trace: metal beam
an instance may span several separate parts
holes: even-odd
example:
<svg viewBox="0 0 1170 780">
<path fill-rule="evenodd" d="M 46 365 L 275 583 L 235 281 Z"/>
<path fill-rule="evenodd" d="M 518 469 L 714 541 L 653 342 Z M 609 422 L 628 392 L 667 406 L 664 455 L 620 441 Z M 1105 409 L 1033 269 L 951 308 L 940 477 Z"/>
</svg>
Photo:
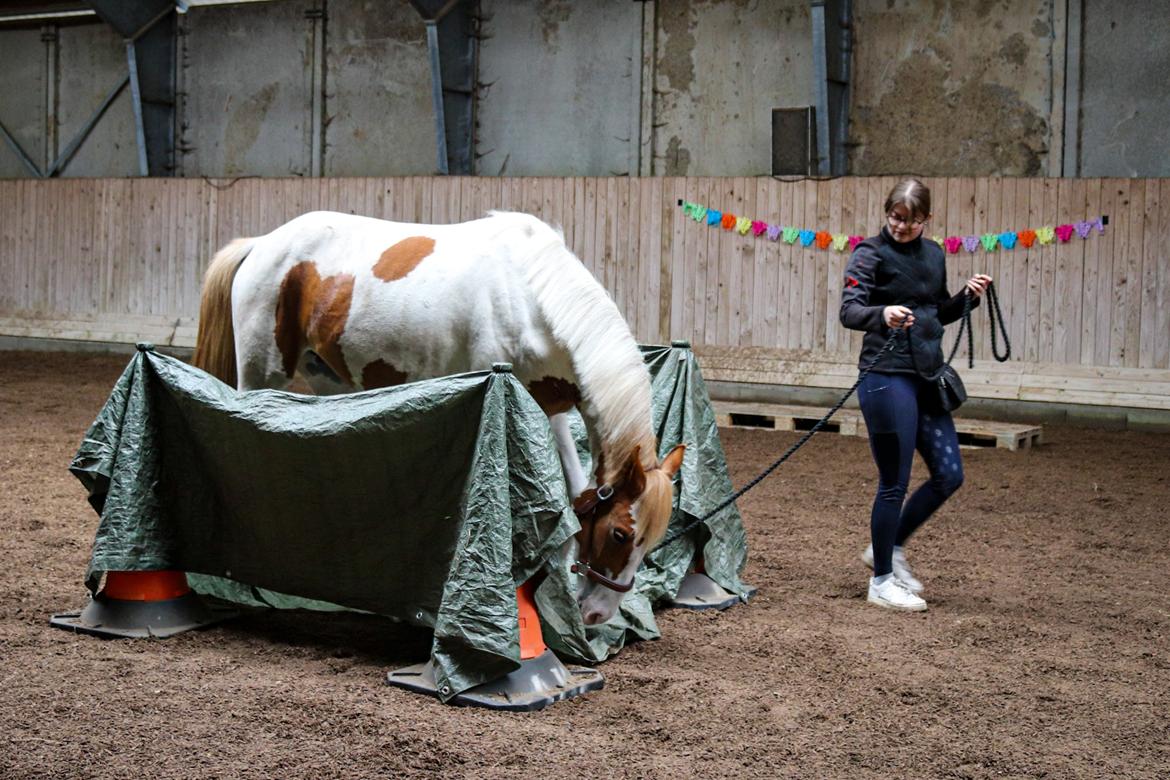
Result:
<svg viewBox="0 0 1170 780">
<path fill-rule="evenodd" d="M 427 26 L 428 55 L 432 78 L 432 101 L 435 116 L 437 168 L 440 173 L 473 174 L 473 152 L 476 41 L 475 14 L 478 0 L 409 0 Z"/>
<path fill-rule="evenodd" d="M 136 145 L 140 176 L 148 176 L 150 172 L 144 126 L 141 92 L 139 83 L 134 40 L 127 39 L 125 43 L 127 55 L 128 73 L 131 89 L 133 113 L 135 119 Z"/>
<path fill-rule="evenodd" d="M 72 8 L 68 6 L 80 6 L 81 3 L 64 4 L 59 10 L 53 10 L 47 3 L 45 8 L 37 10 L 22 10 L 19 6 L 14 9 L 8 9 L 0 8 L 0 26 L 23 26 L 33 23 L 45 23 L 50 24 L 80 22 L 88 22 L 96 19 L 96 13 L 91 10 L 79 8 Z"/>
<path fill-rule="evenodd" d="M 108 108 L 126 86 L 130 79 L 128 73 L 110 92 L 79 132 L 75 136 L 66 148 L 43 175 L 50 177 L 60 172 L 89 134 Z"/>
<path fill-rule="evenodd" d="M 308 140 L 309 166 L 309 174 L 313 177 L 323 176 L 324 163 L 325 105 L 325 26 L 327 22 L 324 6 L 314 2 L 314 6 L 305 12 L 305 17 L 310 20 L 310 44 L 311 48 L 310 77 L 310 111 Z"/>
<path fill-rule="evenodd" d="M 816 110 L 817 140 L 817 174 L 823 176 L 829 175 L 831 168 L 829 128 L 829 115 L 828 78 L 825 28 L 825 0 L 811 0 L 814 93 Z"/>
<path fill-rule="evenodd" d="M 54 25 L 44 25 L 41 32 L 41 40 L 45 45 L 45 140 L 43 164 L 47 166 L 58 153 L 59 145 L 59 65 L 59 42 L 58 27 Z"/>
<path fill-rule="evenodd" d="M 87 0 L 98 15 L 121 35 L 127 48 L 128 70 L 133 92 L 137 141 L 139 145 L 139 168 L 143 175 L 163 176 L 172 174 L 174 169 L 175 123 L 175 3 L 171 0 Z"/>
<path fill-rule="evenodd" d="M 446 138 L 446 129 L 438 37 L 437 21 L 425 20 L 429 59 L 432 81 L 432 100 L 436 130 L 436 141 L 437 173 L 444 175 L 449 173 Z"/>
<path fill-rule="evenodd" d="M 656 56 L 656 0 L 644 0 L 642 4 L 642 16 L 639 124 L 639 131 L 636 135 L 636 164 L 631 166 L 631 172 L 637 171 L 638 175 L 645 177 L 653 175 L 654 155 L 654 87 Z"/>
<path fill-rule="evenodd" d="M 816 108 L 817 171 L 819 175 L 845 175 L 848 166 L 847 147 L 848 143 L 849 109 L 852 57 L 852 0 L 812 0 L 811 7 L 814 74 L 814 89 Z"/>
<path fill-rule="evenodd" d="M 0 121 L 0 134 L 9 146 L 22 162 L 29 171 L 36 177 L 40 178 L 44 176 L 38 167 L 28 156 L 16 140 Z"/>
<path fill-rule="evenodd" d="M 833 175 L 846 175 L 848 168 L 848 153 L 852 66 L 852 0 L 831 0 L 828 5 L 827 56 L 827 66 L 829 81 L 830 124 L 832 128 L 831 145 L 831 171 Z"/>
<path fill-rule="evenodd" d="M 1081 77 L 1083 58 L 1083 0 L 1067 0 L 1066 19 L 1066 38 L 1064 65 L 1065 74 L 1064 83 L 1064 105 L 1063 150 L 1060 176 L 1065 177 L 1076 177 L 1080 175 L 1080 148 Z"/>
</svg>

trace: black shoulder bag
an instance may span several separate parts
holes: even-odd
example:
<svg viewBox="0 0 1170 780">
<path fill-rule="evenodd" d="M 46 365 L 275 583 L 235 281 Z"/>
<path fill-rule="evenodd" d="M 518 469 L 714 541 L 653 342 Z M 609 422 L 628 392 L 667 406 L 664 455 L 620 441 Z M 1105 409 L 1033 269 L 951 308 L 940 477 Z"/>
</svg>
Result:
<svg viewBox="0 0 1170 780">
<path fill-rule="evenodd" d="M 934 378 L 938 394 L 938 406 L 941 411 L 952 412 L 960 407 L 967 399 L 967 393 L 960 377 L 953 367 L 949 363 L 945 363 Z"/>
</svg>

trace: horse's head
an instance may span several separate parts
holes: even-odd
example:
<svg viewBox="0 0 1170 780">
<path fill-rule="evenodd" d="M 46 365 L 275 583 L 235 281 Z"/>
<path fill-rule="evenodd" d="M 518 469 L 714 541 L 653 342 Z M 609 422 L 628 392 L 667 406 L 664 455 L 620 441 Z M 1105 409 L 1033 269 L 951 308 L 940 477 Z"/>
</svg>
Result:
<svg viewBox="0 0 1170 780">
<path fill-rule="evenodd" d="M 576 536 L 578 551 L 573 570 L 584 575 L 578 599 L 584 623 L 588 625 L 603 623 L 612 617 L 625 593 L 632 587 L 635 574 L 647 552 L 654 548 L 664 537 L 672 513 L 673 495 L 672 477 L 681 467 L 685 445 L 677 445 L 655 468 L 644 469 L 640 460 L 640 448 L 635 448 L 617 477 L 611 483 L 586 491 L 574 501 L 574 509 L 581 523 L 581 529 Z"/>
</svg>

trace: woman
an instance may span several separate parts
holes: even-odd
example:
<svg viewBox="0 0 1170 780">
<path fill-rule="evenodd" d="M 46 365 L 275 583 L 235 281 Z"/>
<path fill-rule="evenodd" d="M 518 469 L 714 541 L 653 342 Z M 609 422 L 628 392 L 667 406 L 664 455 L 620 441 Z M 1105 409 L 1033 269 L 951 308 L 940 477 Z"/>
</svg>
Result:
<svg viewBox="0 0 1170 780">
<path fill-rule="evenodd" d="M 891 350 L 884 354 L 858 388 L 860 405 L 868 430 L 871 450 L 880 477 L 871 515 L 871 545 L 861 557 L 874 571 L 868 587 L 868 601 L 883 607 L 915 611 L 926 610 L 923 587 L 908 568 L 903 548 L 908 539 L 964 481 L 956 433 L 950 414 L 939 407 L 935 378 L 944 362 L 942 347 L 943 326 L 962 317 L 966 294 L 974 307 L 992 279 L 986 274 L 975 274 L 958 294 L 951 297 L 946 288 L 944 250 L 934 241 L 921 239 L 931 213 L 930 190 L 917 179 L 906 179 L 894 187 L 883 206 L 886 222 L 879 235 L 858 244 L 846 269 L 839 320 L 848 328 L 866 331 L 858 367 L 869 367 L 894 332 L 899 334 Z M 919 450 L 930 471 L 930 478 L 905 502 L 914 450 Z"/>
</svg>

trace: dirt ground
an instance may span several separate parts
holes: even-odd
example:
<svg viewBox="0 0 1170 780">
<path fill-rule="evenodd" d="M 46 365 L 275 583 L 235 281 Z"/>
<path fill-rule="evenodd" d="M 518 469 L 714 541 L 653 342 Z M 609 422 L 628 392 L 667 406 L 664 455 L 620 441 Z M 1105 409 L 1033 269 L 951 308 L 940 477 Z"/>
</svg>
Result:
<svg viewBox="0 0 1170 780">
<path fill-rule="evenodd" d="M 1047 427 L 1045 444 L 1034 451 L 965 450 L 967 483 L 915 539 L 910 558 L 927 587 L 928 613 L 894 614 L 865 603 L 866 572 L 859 563 L 875 476 L 864 439 L 823 433 L 739 503 L 751 542 L 745 580 L 761 589 L 753 601 L 721 613 L 675 610 L 659 613 L 663 639 L 632 645 L 603 665 L 605 689 L 533 713 L 511 714 L 453 707 L 382 684 L 386 671 L 424 659 L 428 645 L 426 633 L 374 617 L 294 612 L 252 614 L 211 629 L 155 641 L 106 641 L 49 628 L 48 615 L 85 605 L 82 580 L 97 519 L 66 466 L 128 357 L 0 351 L 0 778 L 515 777 L 744 777 L 1149 778 L 1170 776 L 1170 514 L 1170 435 Z M 782 452 L 798 434 L 734 430 L 723 433 L 734 484 L 743 484 Z"/>
</svg>

